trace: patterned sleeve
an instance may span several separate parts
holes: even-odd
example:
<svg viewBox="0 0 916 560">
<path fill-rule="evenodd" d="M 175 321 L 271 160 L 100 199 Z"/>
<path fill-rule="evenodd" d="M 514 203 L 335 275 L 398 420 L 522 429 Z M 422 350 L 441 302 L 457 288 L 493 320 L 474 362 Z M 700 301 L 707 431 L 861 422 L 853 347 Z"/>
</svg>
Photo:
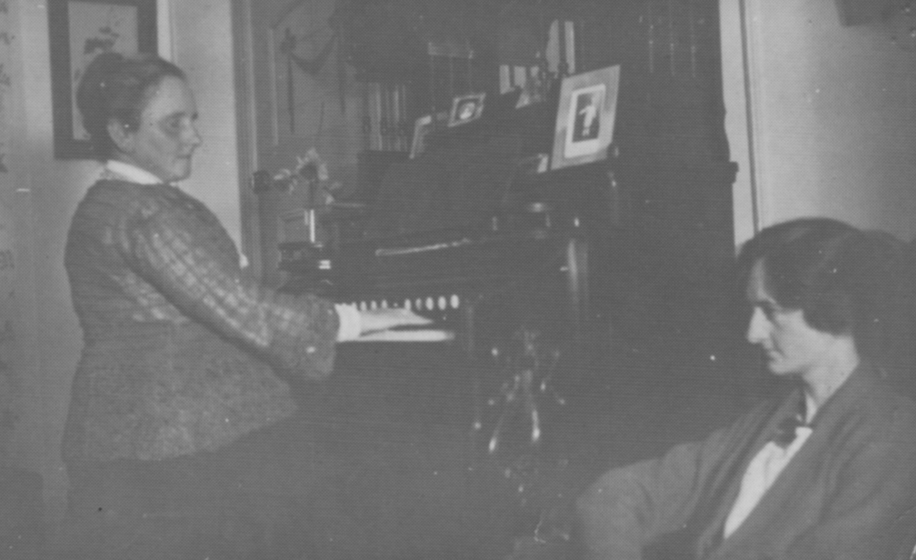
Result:
<svg viewBox="0 0 916 560">
<path fill-rule="evenodd" d="M 678 445 L 661 458 L 640 462 L 606 472 L 577 501 L 579 520 L 578 532 L 582 542 L 584 560 L 641 560 L 643 547 L 662 534 L 676 530 L 689 519 L 700 485 L 695 483 L 700 476 L 700 465 L 704 446 L 696 442 Z"/>
<path fill-rule="evenodd" d="M 702 441 L 676 445 L 661 457 L 610 470 L 602 475 L 577 501 L 578 517 L 578 530 L 584 560 L 641 560 L 643 548 L 663 535 L 684 528 L 696 512 L 707 507 L 703 499 L 712 485 L 719 487 L 722 482 L 716 482 L 738 454 L 734 450 L 743 446 L 746 439 L 765 416 L 760 410 L 756 409 L 729 426 L 715 431 Z"/>
<path fill-rule="evenodd" d="M 296 297 L 265 288 L 240 271 L 236 249 L 215 216 L 195 199 L 145 201 L 142 210 L 135 213 L 125 222 L 122 249 L 125 259 L 132 270 L 162 293 L 165 298 L 189 318 L 202 324 L 241 347 L 262 357 L 278 372 L 318 379 L 330 373 L 335 355 L 334 342 L 339 327 L 338 316 L 332 303 L 313 296 Z"/>
</svg>

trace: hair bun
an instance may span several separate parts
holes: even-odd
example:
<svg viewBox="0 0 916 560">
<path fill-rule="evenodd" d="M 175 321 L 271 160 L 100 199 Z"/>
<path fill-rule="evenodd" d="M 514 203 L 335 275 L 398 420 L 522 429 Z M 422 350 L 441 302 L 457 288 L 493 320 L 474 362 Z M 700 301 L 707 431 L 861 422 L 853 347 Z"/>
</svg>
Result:
<svg viewBox="0 0 916 560">
<path fill-rule="evenodd" d="M 75 99 L 77 107 L 83 118 L 83 123 L 90 135 L 99 135 L 102 131 L 92 127 L 89 123 L 98 122 L 106 120 L 106 108 L 112 95 L 111 83 L 122 69 L 125 59 L 124 55 L 113 51 L 104 51 L 91 60 L 85 69 L 79 81 Z"/>
<path fill-rule="evenodd" d="M 88 94 L 91 90 L 94 94 L 101 94 L 106 86 L 106 82 L 109 76 L 114 75 L 119 71 L 124 59 L 122 54 L 112 51 L 105 51 L 93 58 L 87 66 L 80 81 L 80 89 L 86 89 Z"/>
</svg>

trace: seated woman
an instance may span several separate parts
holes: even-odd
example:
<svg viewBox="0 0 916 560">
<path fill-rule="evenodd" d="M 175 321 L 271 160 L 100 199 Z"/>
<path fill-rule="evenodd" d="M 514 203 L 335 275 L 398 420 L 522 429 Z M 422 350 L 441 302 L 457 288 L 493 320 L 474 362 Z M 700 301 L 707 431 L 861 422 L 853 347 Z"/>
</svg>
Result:
<svg viewBox="0 0 916 560">
<path fill-rule="evenodd" d="M 90 188 L 74 214 L 64 255 L 75 309 L 85 337 L 74 381 L 62 449 L 70 480 L 67 521 L 61 544 L 64 558 L 302 558 L 311 550 L 301 505 L 308 497 L 309 469 L 316 468 L 299 426 L 291 420 L 296 409 L 288 381 L 323 378 L 332 371 L 336 342 L 399 325 L 427 322 L 406 310 L 359 311 L 311 296 L 293 297 L 262 287 L 244 271 L 235 245 L 210 209 L 174 184 L 190 175 L 193 152 L 202 142 L 195 125 L 198 111 L 182 70 L 161 58 L 104 53 L 92 61 L 81 81 L 76 100 L 99 158 L 106 162 L 101 178 Z"/>
<path fill-rule="evenodd" d="M 788 393 L 753 409 L 733 424 L 710 435 L 705 441 L 678 445 L 662 457 L 611 470 L 599 478 L 577 501 L 578 531 L 585 559 L 628 560 L 641 558 L 643 548 L 665 534 L 683 530 L 692 544 L 694 559 L 893 559 L 896 535 L 907 530 L 895 525 L 904 513 L 916 507 L 916 403 L 892 389 L 881 366 L 881 297 L 894 256 L 886 239 L 833 220 L 814 218 L 795 220 L 767 228 L 745 246 L 740 257 L 751 312 L 747 340 L 761 348 L 769 373 L 791 380 Z"/>
</svg>

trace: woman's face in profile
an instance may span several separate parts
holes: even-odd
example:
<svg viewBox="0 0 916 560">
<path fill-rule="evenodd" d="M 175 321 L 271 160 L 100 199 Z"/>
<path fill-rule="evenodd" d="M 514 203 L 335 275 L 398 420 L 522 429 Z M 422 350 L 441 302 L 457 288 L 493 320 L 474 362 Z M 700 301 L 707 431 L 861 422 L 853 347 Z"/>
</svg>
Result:
<svg viewBox="0 0 916 560">
<path fill-rule="evenodd" d="M 822 366 L 828 365 L 834 358 L 832 351 L 836 335 L 815 329 L 808 324 L 801 309 L 787 309 L 778 304 L 767 288 L 765 269 L 763 262 L 759 260 L 752 269 L 747 288 L 747 298 L 752 307 L 752 312 L 747 333 L 747 341 L 760 347 L 765 355 L 768 369 L 773 374 L 783 376 L 793 375 L 802 376 L 820 370 Z"/>
<path fill-rule="evenodd" d="M 193 151 L 202 143 L 196 127 L 197 111 L 193 94 L 184 80 L 169 75 L 157 85 L 142 112 L 138 129 L 125 133 L 125 142 L 118 142 L 120 159 L 149 171 L 165 182 L 179 181 L 191 175 Z"/>
</svg>

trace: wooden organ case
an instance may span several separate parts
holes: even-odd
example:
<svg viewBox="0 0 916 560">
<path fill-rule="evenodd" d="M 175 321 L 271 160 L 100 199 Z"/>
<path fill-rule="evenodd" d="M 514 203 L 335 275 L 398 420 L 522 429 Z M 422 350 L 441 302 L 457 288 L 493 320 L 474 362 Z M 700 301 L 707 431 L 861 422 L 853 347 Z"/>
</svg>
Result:
<svg viewBox="0 0 916 560">
<path fill-rule="evenodd" d="M 381 307 L 405 307 L 434 319 L 437 328 L 389 332 L 378 340 L 404 342 L 451 340 L 450 333 L 455 333 L 469 358 L 474 358 L 481 343 L 510 336 L 520 325 L 536 316 L 549 317 L 576 341 L 584 331 L 589 317 L 588 238 L 575 227 L 559 229 L 544 223 L 549 218 L 535 209 L 540 225 L 501 225 L 498 217 L 493 217 L 491 228 L 451 228 L 344 244 L 331 254 L 323 254 L 304 244 L 297 243 L 281 245 L 281 266 L 292 274 L 284 289 L 294 292 L 316 291 L 363 309 Z"/>
<path fill-rule="evenodd" d="M 445 297 L 447 302 L 482 287 L 483 279 L 520 284 L 492 267 L 506 259 L 471 256 L 478 250 L 495 254 L 502 238 L 508 248 L 521 240 L 553 250 L 563 237 L 576 244 L 588 266 L 560 262 L 558 268 L 577 269 L 577 279 L 558 278 L 572 307 L 563 313 L 596 338 L 629 337 L 635 345 L 650 345 L 676 322 L 664 310 L 692 306 L 700 313 L 717 313 L 734 251 L 731 187 L 736 173 L 725 139 L 717 1 L 709 0 L 642 0 L 622 2 L 578 1 L 539 3 L 531 21 L 563 20 L 574 32 L 573 53 L 577 72 L 619 64 L 620 86 L 613 146 L 604 162 L 530 175 L 520 172 L 519 162 L 535 154 L 551 152 L 562 68 L 546 100 L 520 109 L 487 113 L 497 100 L 500 42 L 499 18 L 473 19 L 493 11 L 467 8 L 461 15 L 477 22 L 463 30 L 476 52 L 473 83 L 489 92 L 482 120 L 452 130 L 442 126 L 431 134 L 426 152 L 416 157 L 384 157 L 386 164 L 371 171 L 359 196 L 368 206 L 368 217 L 342 239 L 320 249 L 287 243 L 281 249 L 287 289 L 298 291 L 332 286 L 339 297 L 353 301 L 364 298 L 355 292 L 368 289 L 366 305 L 387 303 L 380 286 L 390 286 L 401 301 Z M 435 63 L 425 64 L 430 44 L 417 39 L 417 56 L 385 57 L 355 56 L 351 62 L 360 74 L 415 84 L 409 94 L 438 108 Z M 352 258 L 364 259 L 375 252 L 380 284 L 369 289 L 370 265 L 347 263 Z M 523 3 L 501 11 L 516 20 L 526 14 Z M 372 46 L 370 32 L 360 50 L 380 56 L 387 51 Z M 370 163 L 392 152 L 368 150 L 363 160 Z M 442 287 L 452 278 L 463 287 L 454 294 Z M 472 267 L 482 265 L 491 268 L 472 281 Z M 487 334 L 479 316 L 475 316 L 475 333 Z M 390 267 L 401 267 L 403 280 L 394 281 Z M 455 314 L 448 310 L 447 322 L 455 325 Z M 425 280 L 438 288 L 419 288 Z M 450 267 L 464 270 L 466 278 Z"/>
</svg>

